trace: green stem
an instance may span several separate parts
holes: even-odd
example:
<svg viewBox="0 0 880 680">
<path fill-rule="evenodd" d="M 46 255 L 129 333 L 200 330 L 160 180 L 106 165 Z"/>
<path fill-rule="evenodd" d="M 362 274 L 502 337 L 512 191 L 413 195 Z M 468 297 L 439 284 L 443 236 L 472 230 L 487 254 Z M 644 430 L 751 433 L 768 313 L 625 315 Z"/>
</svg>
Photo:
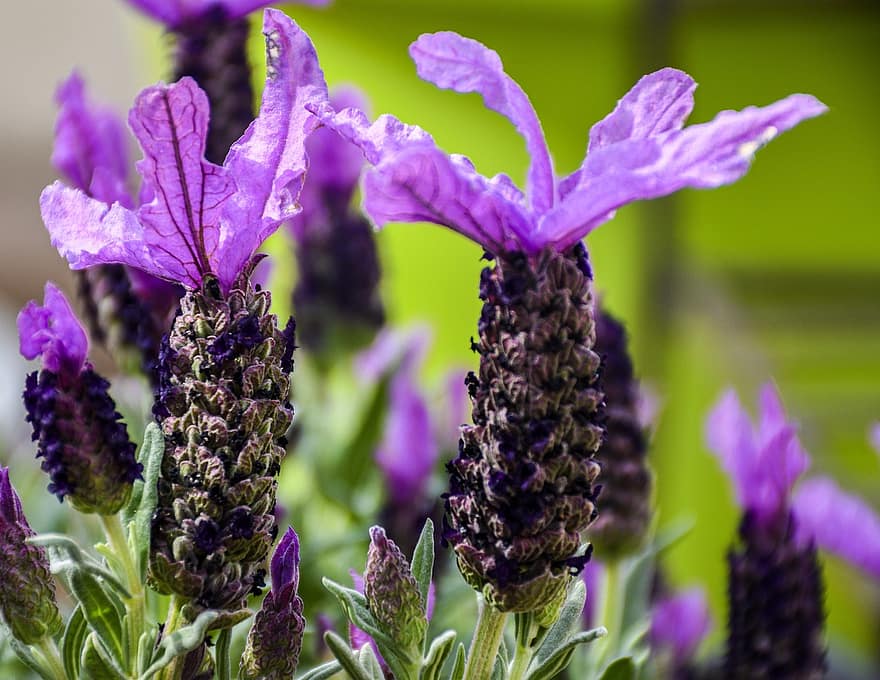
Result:
<svg viewBox="0 0 880 680">
<path fill-rule="evenodd" d="M 215 662 L 218 680 L 230 680 L 231 676 L 231 662 L 229 654 L 230 650 L 231 632 L 231 628 L 225 628 L 219 634 L 216 643 L 214 653 Z"/>
<path fill-rule="evenodd" d="M 487 603 L 480 596 L 478 619 L 465 666 L 463 680 L 485 680 L 491 676 L 501 641 L 507 614 L 499 611 Z"/>
<path fill-rule="evenodd" d="M 129 592 L 131 597 L 124 601 L 127 613 L 126 619 L 128 627 L 128 634 L 129 648 L 128 652 L 129 668 L 135 677 L 137 673 L 138 649 L 140 638 L 145 628 L 145 594 L 139 571 L 133 560 L 128 542 L 119 515 L 101 516 L 101 521 L 112 550 L 119 560 L 124 573 L 124 582 Z"/>
<path fill-rule="evenodd" d="M 614 657 L 609 655 L 615 653 L 621 633 L 622 617 L 624 603 L 623 599 L 624 595 L 621 591 L 620 586 L 621 566 L 619 560 L 611 560 L 605 564 L 604 581 L 594 626 L 604 626 L 609 633 L 597 645 L 599 664 L 598 668 L 603 668 L 607 662 L 613 661 Z"/>
<path fill-rule="evenodd" d="M 536 621 L 535 612 L 515 615 L 516 625 L 516 645 L 513 659 L 509 671 L 507 680 L 521 680 L 526 674 L 539 642 L 537 638 L 540 628 Z"/>
<path fill-rule="evenodd" d="M 59 651 L 53 639 L 47 635 L 34 646 L 39 650 L 41 659 L 46 670 L 50 672 L 53 677 L 59 680 L 66 680 L 67 677 Z"/>
<path fill-rule="evenodd" d="M 176 631 L 181 622 L 181 610 L 186 601 L 176 594 L 172 594 L 170 599 L 165 623 L 163 627 L 162 634 L 163 638 L 167 637 Z M 163 669 L 161 677 L 164 680 L 174 680 L 179 674 L 182 655 L 176 657 Z"/>
<path fill-rule="evenodd" d="M 517 645 L 515 653 L 508 677 L 508 680 L 521 680 L 524 676 L 534 655 L 534 649 L 530 647 L 524 647 Z"/>
</svg>

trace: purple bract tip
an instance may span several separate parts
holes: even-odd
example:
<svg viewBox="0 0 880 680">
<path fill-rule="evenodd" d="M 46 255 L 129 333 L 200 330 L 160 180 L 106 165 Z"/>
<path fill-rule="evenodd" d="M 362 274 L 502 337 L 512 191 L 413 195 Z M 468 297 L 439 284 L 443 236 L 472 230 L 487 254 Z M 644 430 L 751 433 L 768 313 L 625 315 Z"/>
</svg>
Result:
<svg viewBox="0 0 880 680">
<path fill-rule="evenodd" d="M 17 318 L 21 354 L 28 359 L 41 357 L 45 368 L 55 373 L 78 373 L 84 365 L 88 351 L 88 342 L 86 334 L 63 293 L 53 283 L 46 283 L 43 307 L 32 300 L 22 309 Z"/>
<path fill-rule="evenodd" d="M 292 527 L 289 527 L 279 543 L 271 560 L 270 569 L 272 585 L 272 590 L 277 593 L 287 587 L 291 587 L 294 592 L 298 589 L 300 554 L 300 549 L 298 536 Z"/>
</svg>

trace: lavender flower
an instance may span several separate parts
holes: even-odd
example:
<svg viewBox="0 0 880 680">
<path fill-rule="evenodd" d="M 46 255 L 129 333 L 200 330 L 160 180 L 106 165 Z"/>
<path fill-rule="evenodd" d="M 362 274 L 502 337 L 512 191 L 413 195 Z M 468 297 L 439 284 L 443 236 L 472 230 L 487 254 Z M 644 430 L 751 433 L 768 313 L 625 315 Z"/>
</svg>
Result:
<svg viewBox="0 0 880 680">
<path fill-rule="evenodd" d="M 271 589 L 267 594 L 249 632 L 245 649 L 240 665 L 240 677 L 245 680 L 285 680 L 293 677 L 298 662 L 305 625 L 302 600 L 297 594 L 299 579 L 299 543 L 297 534 L 290 526 L 279 543 L 271 561 Z"/>
<path fill-rule="evenodd" d="M 872 446 L 880 455 L 880 423 L 874 423 L 871 427 L 869 433 L 869 439 Z"/>
<path fill-rule="evenodd" d="M 638 413 L 639 386 L 633 375 L 632 361 L 628 352 L 626 331 L 621 323 L 600 307 L 597 315 L 595 349 L 602 357 L 602 389 L 605 396 L 605 418 L 606 435 L 596 457 L 602 468 L 598 479 L 602 487 L 599 499 L 599 516 L 589 530 L 589 538 L 603 558 L 612 559 L 637 548 L 645 537 L 651 517 L 651 476 L 646 462 L 647 441 Z"/>
<path fill-rule="evenodd" d="M 134 480 L 140 477 L 141 465 L 135 460 L 135 448 L 108 392 L 109 383 L 94 371 L 86 359 L 88 344 L 85 333 L 63 295 L 52 283 L 46 283 L 43 307 L 30 301 L 18 316 L 21 354 L 29 359 L 42 358 L 43 369 L 27 376 L 24 397 L 28 420 L 33 426 L 33 437 L 38 443 L 38 457 L 44 458 L 40 467 L 50 475 L 49 490 L 61 500 L 66 496 L 74 507 L 83 512 L 112 515 L 119 511 L 129 498 Z"/>
<path fill-rule="evenodd" d="M 151 378 L 155 378 L 153 368 L 158 352 L 159 341 L 180 296 L 176 286 L 142 273 L 134 273 L 120 264 L 103 264 L 77 272 L 78 293 L 85 311 L 85 317 L 92 338 L 110 348 L 123 363 L 138 366 Z M 75 72 L 57 89 L 56 98 L 60 108 L 56 126 L 52 162 L 56 169 L 77 188 L 107 205 L 117 202 L 130 209 L 134 203 L 128 189 L 126 135 L 121 122 L 111 111 L 91 104 L 86 98 L 84 83 Z"/>
<path fill-rule="evenodd" d="M 328 103 L 311 107 L 324 123 L 358 144 L 374 168 L 365 176 L 364 209 L 379 226 L 391 221 L 427 221 L 446 226 L 474 240 L 494 256 L 495 266 L 484 270 L 481 281 L 482 312 L 479 327 L 480 373 L 469 380 L 475 426 L 464 430 L 459 457 L 452 463 L 445 538 L 453 545 L 464 577 L 502 611 L 530 611 L 560 599 L 572 571 L 582 567 L 587 558 L 577 554 L 580 533 L 596 515 L 594 481 L 599 469 L 592 457 L 603 438 L 597 415 L 603 399 L 598 384 L 599 357 L 593 350 L 595 335 L 590 267 L 580 240 L 627 202 L 666 195 L 687 186 L 710 187 L 733 182 L 745 173 L 756 150 L 779 132 L 826 110 L 818 100 L 797 94 L 768 107 L 721 113 L 713 122 L 681 129 L 692 107 L 693 80 L 681 71 L 665 69 L 644 77 L 591 132 L 587 158 L 577 171 L 557 182 L 538 118 L 521 88 L 505 74 L 499 56 L 479 43 L 447 32 L 423 35 L 409 48 L 421 77 L 443 88 L 480 93 L 486 106 L 506 116 L 522 134 L 531 157 L 525 194 L 506 175 L 484 178 L 467 158 L 442 152 L 427 133 L 385 114 L 370 126 L 363 113 L 352 108 L 336 113 Z"/>
<path fill-rule="evenodd" d="M 291 220 L 290 227 L 296 241 L 298 280 L 292 297 L 299 326 L 299 336 L 304 348 L 320 357 L 332 356 L 335 348 L 354 349 L 367 342 L 384 322 L 384 310 L 379 295 L 380 265 L 371 226 L 364 216 L 350 207 L 363 164 L 363 158 L 358 148 L 329 129 L 320 129 L 310 136 L 306 146 L 310 161 L 310 171 L 300 198 L 303 210 Z M 343 88 L 331 94 L 331 104 L 336 107 L 354 106 L 362 108 L 365 102 L 361 93 L 353 88 Z"/>
<path fill-rule="evenodd" d="M 296 201 L 307 165 L 304 142 L 317 123 L 302 105 L 328 97 L 311 41 L 289 18 L 274 10 L 266 10 L 264 24 L 267 46 L 267 78 L 260 115 L 231 149 L 222 167 L 203 159 L 209 111 L 205 95 L 189 77 L 171 86 L 157 85 L 140 93 L 129 120 L 146 156 L 139 166 L 148 198 L 135 212 L 117 203 L 109 208 L 74 190 L 56 184 L 44 190 L 43 215 L 54 242 L 75 269 L 103 262 L 121 262 L 187 287 L 177 318 L 160 354 L 159 389 L 154 410 L 167 439 L 152 530 L 150 581 L 162 593 L 175 593 L 188 602 L 184 615 L 191 620 L 203 607 L 228 611 L 220 626 L 234 623 L 250 592 L 259 592 L 264 574 L 263 566 L 276 530 L 273 516 L 276 481 L 293 412 L 289 402 L 289 376 L 294 346 L 292 320 L 282 332 L 270 311 L 270 294 L 254 286 L 249 276 L 258 259 L 253 254 L 266 238 L 297 210 Z"/>
<path fill-rule="evenodd" d="M 711 618 L 705 592 L 702 588 L 697 587 L 678 592 L 655 603 L 652 608 L 650 637 L 653 649 L 670 654 L 672 667 L 679 667 L 689 662 L 702 641 L 711 629 Z"/>
<path fill-rule="evenodd" d="M 743 515 L 739 531 L 740 544 L 729 552 L 729 608 L 727 652 L 725 662 L 726 676 L 734 678 L 777 677 L 818 678 L 824 675 L 825 661 L 821 575 L 813 539 L 797 538 L 798 517 L 791 509 L 790 491 L 797 478 L 806 470 L 809 461 L 797 438 L 795 428 L 786 421 L 781 402 L 771 384 L 761 390 L 759 425 L 754 429 L 732 390 L 725 395 L 710 415 L 707 432 L 709 444 L 733 480 Z"/>
<path fill-rule="evenodd" d="M 0 467 L 0 611 L 6 624 L 15 638 L 25 644 L 36 644 L 46 636 L 55 634 L 62 626 L 62 620 L 56 604 L 54 584 L 50 571 L 48 558 L 43 547 L 30 544 L 25 540 L 35 535 L 25 518 L 19 496 L 11 485 L 8 468 Z"/>
</svg>

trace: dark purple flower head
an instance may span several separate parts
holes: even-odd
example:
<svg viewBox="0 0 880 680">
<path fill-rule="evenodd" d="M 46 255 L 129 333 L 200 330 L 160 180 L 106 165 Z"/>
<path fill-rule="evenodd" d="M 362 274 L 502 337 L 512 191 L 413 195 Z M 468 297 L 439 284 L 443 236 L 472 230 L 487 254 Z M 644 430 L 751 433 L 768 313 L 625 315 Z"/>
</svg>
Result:
<svg viewBox="0 0 880 680">
<path fill-rule="evenodd" d="M 711 628 L 712 623 L 705 592 L 702 588 L 697 587 L 679 592 L 654 604 L 651 617 L 651 641 L 654 648 L 667 649 L 671 652 L 673 664 L 682 664 L 689 661 Z"/>
<path fill-rule="evenodd" d="M 224 11 L 227 20 L 239 19 L 254 11 L 272 4 L 271 0 L 128 0 L 131 4 L 149 16 L 171 28 L 176 28 L 182 24 L 192 21 L 196 21 L 211 11 Z M 331 0 L 297 0 L 298 4 L 302 4 L 314 6 L 323 6 L 329 4 Z"/>
<path fill-rule="evenodd" d="M 294 592 L 298 590 L 299 576 L 300 550 L 298 536 L 292 527 L 289 527 L 276 548 L 270 563 L 271 589 L 277 594 L 288 588 Z"/>
<path fill-rule="evenodd" d="M 880 580 L 880 516 L 863 500 L 842 490 L 833 480 L 822 476 L 801 482 L 794 495 L 792 503 L 797 539 L 801 545 L 813 544 L 843 559 L 859 568 L 876 580 Z"/>
<path fill-rule="evenodd" d="M 21 354 L 28 359 L 41 357 L 44 368 L 59 374 L 76 375 L 81 371 L 85 363 L 88 351 L 88 340 L 85 332 L 64 295 L 53 283 L 47 283 L 45 287 L 43 307 L 30 300 L 17 317 Z"/>
<path fill-rule="evenodd" d="M 715 187 L 737 181 L 747 170 L 756 151 L 779 133 L 827 110 L 823 104 L 809 95 L 796 94 L 763 108 L 749 107 L 740 112 L 723 111 L 712 122 L 682 128 L 693 107 L 694 80 L 679 70 L 667 68 L 643 77 L 619 102 L 614 111 L 591 129 L 587 155 L 581 167 L 566 178 L 557 179 L 538 118 L 523 90 L 504 72 L 499 55 L 478 42 L 449 32 L 422 35 L 409 49 L 421 77 L 442 88 L 481 94 L 487 107 L 507 117 L 524 138 L 531 160 L 524 194 L 505 174 L 489 178 L 479 174 L 467 157 L 443 153 L 427 133 L 385 114 L 371 125 L 362 112 L 352 109 L 335 112 L 327 103 L 314 108 L 324 123 L 358 144 L 374 168 L 365 177 L 364 209 L 379 226 L 394 221 L 426 221 L 444 225 L 474 240 L 491 252 L 516 251 L 534 255 L 548 245 L 562 252 L 613 216 L 617 208 L 633 201 L 660 197 L 687 187 Z"/>
<path fill-rule="evenodd" d="M 795 426 L 786 420 L 785 413 L 777 391 L 771 383 L 760 390 L 758 427 L 754 427 L 733 390 L 726 392 L 710 414 L 707 424 L 707 438 L 709 446 L 718 457 L 722 466 L 732 479 L 740 506 L 745 511 L 752 512 L 759 522 L 769 521 L 779 516 L 788 506 L 791 491 L 796 481 L 809 467 L 809 457 L 800 445 Z"/>
<path fill-rule="evenodd" d="M 267 50 L 267 77 L 260 114 L 229 152 L 222 167 L 203 159 L 209 112 L 206 95 L 189 77 L 169 86 L 161 84 L 145 89 L 138 97 L 128 120 L 146 156 L 137 165 L 144 182 L 144 201 L 136 211 L 115 203 L 111 206 L 57 182 L 45 189 L 41 198 L 42 215 L 53 242 L 74 270 L 117 261 L 195 290 L 200 287 L 206 275 L 214 274 L 227 292 L 262 243 L 282 222 L 298 212 L 296 201 L 306 172 L 305 139 L 318 123 L 303 105 L 327 100 L 326 87 L 311 40 L 293 21 L 277 10 L 265 10 L 264 22 Z"/>
<path fill-rule="evenodd" d="M 302 209 L 289 223 L 294 236 L 299 240 L 311 229 L 328 228 L 346 215 L 351 200 L 354 195 L 364 162 L 363 156 L 358 147 L 329 128 L 322 128 L 313 133 L 306 142 L 306 149 L 310 163 L 310 169 L 299 199 Z M 348 108 L 367 109 L 364 95 L 353 86 L 335 89 L 330 96 L 330 105 L 337 110 Z"/>
<path fill-rule="evenodd" d="M 126 207 L 131 207 L 132 201 L 127 185 L 129 164 L 126 133 L 123 123 L 111 110 L 93 104 L 86 99 L 84 80 L 75 71 L 56 90 L 56 100 L 59 110 L 55 131 L 55 139 L 51 161 L 53 166 L 77 188 L 98 200 L 111 204 L 118 201 Z"/>
</svg>

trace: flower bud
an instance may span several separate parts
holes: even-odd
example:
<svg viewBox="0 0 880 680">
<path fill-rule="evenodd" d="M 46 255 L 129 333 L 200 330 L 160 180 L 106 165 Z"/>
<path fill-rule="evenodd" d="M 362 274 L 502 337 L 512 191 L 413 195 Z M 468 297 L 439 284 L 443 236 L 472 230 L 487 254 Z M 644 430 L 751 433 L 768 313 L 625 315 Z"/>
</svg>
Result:
<svg viewBox="0 0 880 680">
<path fill-rule="evenodd" d="M 24 516 L 20 500 L 10 481 L 8 468 L 0 467 L 0 611 L 13 636 L 24 644 L 34 644 L 61 629 L 62 622 L 56 603 L 53 579 L 50 572 L 48 558 L 44 548 L 28 543 L 26 539 L 35 535 Z"/>
<path fill-rule="evenodd" d="M 305 625 L 302 600 L 297 594 L 299 579 L 299 544 L 297 534 L 289 527 L 276 549 L 271 561 L 271 589 L 267 594 L 250 630 L 240 666 L 240 679 L 245 680 L 287 680 L 293 677 L 298 662 Z"/>
</svg>

